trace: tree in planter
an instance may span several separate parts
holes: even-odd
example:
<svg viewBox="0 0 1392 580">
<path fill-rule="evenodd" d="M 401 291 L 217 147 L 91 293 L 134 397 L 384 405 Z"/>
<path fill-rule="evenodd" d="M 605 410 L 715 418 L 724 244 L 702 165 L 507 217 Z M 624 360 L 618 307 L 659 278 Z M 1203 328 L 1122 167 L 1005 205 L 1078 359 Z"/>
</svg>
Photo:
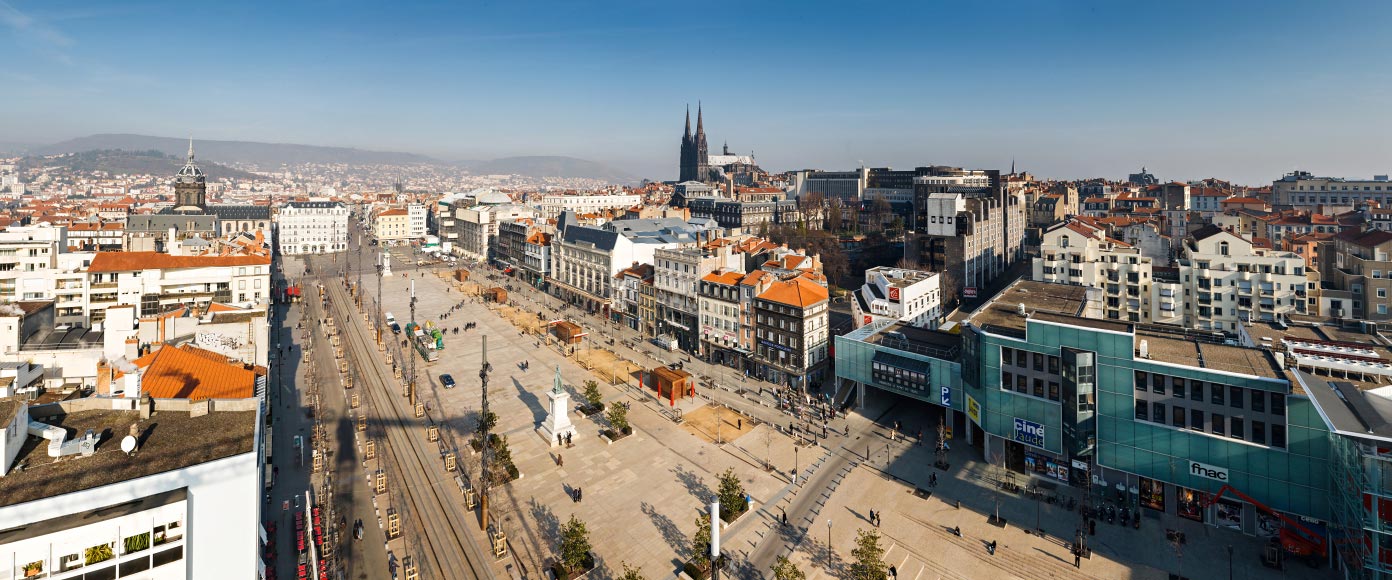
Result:
<svg viewBox="0 0 1392 580">
<path fill-rule="evenodd" d="M 888 567 L 883 560 L 885 551 L 879 544 L 880 536 L 876 530 L 857 530 L 856 548 L 852 552 L 853 560 L 850 577 L 854 580 L 888 580 Z"/>
<path fill-rule="evenodd" d="M 486 432 L 491 433 L 496 425 L 498 419 L 496 413 L 490 411 L 480 414 L 476 421 L 476 434 L 474 440 L 477 444 L 476 447 L 481 448 L 483 442 L 480 436 Z"/>
<path fill-rule="evenodd" d="M 616 438 L 621 437 L 629 432 L 630 425 L 627 416 L 627 408 L 621 404 L 616 404 L 608 410 L 606 417 L 612 428 Z"/>
<path fill-rule="evenodd" d="M 593 412 L 602 408 L 602 395 L 599 390 L 599 386 L 596 380 L 586 380 L 584 384 L 583 396 L 587 404 L 587 408 Z"/>
<path fill-rule="evenodd" d="M 734 472 L 733 468 L 728 468 L 719 477 L 717 496 L 720 503 L 721 518 L 728 523 L 732 521 L 747 509 L 746 493 L 739 478 Z"/>
<path fill-rule="evenodd" d="M 568 522 L 561 527 L 560 561 L 566 573 L 570 574 L 584 570 L 590 559 L 591 546 L 588 537 L 588 532 L 584 523 L 572 515 Z"/>
<path fill-rule="evenodd" d="M 506 483 L 512 479 L 515 469 L 511 456 L 507 436 L 496 437 L 491 445 L 492 451 L 490 473 L 496 477 L 495 483 L 500 484 Z"/>
<path fill-rule="evenodd" d="M 150 546 L 150 532 L 145 532 L 124 539 L 124 554 L 128 554 L 144 550 Z"/>
<path fill-rule="evenodd" d="M 772 571 L 774 575 L 774 580 L 805 580 L 807 575 L 802 571 L 785 556 L 779 555 Z"/>
<path fill-rule="evenodd" d="M 710 562 L 709 555 L 711 548 L 711 523 L 709 514 L 702 512 L 696 520 L 697 529 L 692 540 L 692 550 L 693 554 L 690 562 L 699 570 L 704 572 L 708 569 Z"/>
<path fill-rule="evenodd" d="M 113 552 L 113 548 L 111 544 L 101 544 L 84 549 L 84 558 L 86 566 L 102 562 L 110 559 L 114 556 Z"/>
<path fill-rule="evenodd" d="M 616 580 L 647 580 L 645 576 L 643 576 L 640 569 L 632 567 L 631 565 L 626 562 L 622 562 L 623 573 Z"/>
</svg>

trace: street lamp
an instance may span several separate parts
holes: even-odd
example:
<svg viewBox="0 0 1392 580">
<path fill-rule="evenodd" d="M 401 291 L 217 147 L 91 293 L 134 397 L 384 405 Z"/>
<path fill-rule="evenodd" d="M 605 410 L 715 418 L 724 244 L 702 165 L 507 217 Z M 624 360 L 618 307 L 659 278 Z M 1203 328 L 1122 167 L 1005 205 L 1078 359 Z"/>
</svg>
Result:
<svg viewBox="0 0 1392 580">
<path fill-rule="evenodd" d="M 832 560 L 832 554 L 831 549 L 832 543 L 831 538 L 832 524 L 832 520 L 828 519 L 827 521 L 828 533 L 827 558 L 827 563 L 828 569 L 830 569 Z"/>
</svg>

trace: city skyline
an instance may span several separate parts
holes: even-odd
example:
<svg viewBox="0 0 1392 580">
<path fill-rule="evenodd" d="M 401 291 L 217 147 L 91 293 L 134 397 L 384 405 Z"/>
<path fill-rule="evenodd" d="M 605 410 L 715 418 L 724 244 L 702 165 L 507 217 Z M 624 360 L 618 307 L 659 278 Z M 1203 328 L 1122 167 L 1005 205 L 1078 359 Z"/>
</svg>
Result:
<svg viewBox="0 0 1392 580">
<path fill-rule="evenodd" d="M 847 15 L 846 10 L 757 6 L 687 13 L 665 6 L 607 4 L 534 7 L 411 4 L 381 8 L 364 4 L 230 7 L 161 3 L 111 6 L 78 2 L 60 5 L 0 0 L 1 45 L 13 56 L 3 72 L 10 103 L 0 113 L 1 141 L 46 144 L 94 133 L 131 133 L 336 146 L 415 152 L 449 160 L 531 155 L 566 155 L 598 161 L 650 179 L 675 179 L 683 109 L 703 104 L 711 148 L 754 154 L 768 170 L 938 164 L 1027 170 L 1048 178 L 1122 177 L 1144 165 L 1162 179 L 1222 178 L 1258 186 L 1296 169 L 1332 176 L 1366 177 L 1390 171 L 1382 164 L 1392 148 L 1376 136 L 1392 128 L 1378 108 L 1392 87 L 1384 62 L 1349 39 L 1374 35 L 1389 6 L 1356 2 L 1321 5 L 1317 11 L 1297 3 L 1167 4 L 1160 8 L 1093 3 L 905 4 Z M 1294 32 L 1327 29 L 1325 41 Z"/>
</svg>

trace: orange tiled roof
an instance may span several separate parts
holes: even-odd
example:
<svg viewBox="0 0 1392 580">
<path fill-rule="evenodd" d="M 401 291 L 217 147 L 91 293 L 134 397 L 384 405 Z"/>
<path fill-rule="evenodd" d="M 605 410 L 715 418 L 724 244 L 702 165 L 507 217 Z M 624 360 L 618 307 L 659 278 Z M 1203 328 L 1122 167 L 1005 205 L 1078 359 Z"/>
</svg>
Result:
<svg viewBox="0 0 1392 580">
<path fill-rule="evenodd" d="M 142 391 L 155 398 L 169 398 L 199 400 L 210 399 L 246 399 L 254 396 L 257 376 L 256 367 L 249 368 L 243 365 L 231 363 L 223 355 L 186 345 L 178 347 L 165 347 L 137 359 L 133 364 L 145 369 L 141 379 Z"/>
<path fill-rule="evenodd" d="M 702 277 L 701 281 L 733 286 L 739 284 L 744 275 L 735 271 L 730 271 L 726 272 L 712 272 Z"/>
<path fill-rule="evenodd" d="M 89 272 L 131 271 L 149 269 L 172 269 L 225 266 L 270 265 L 271 259 L 267 256 L 177 256 L 156 252 L 97 252 L 88 268 Z"/>
<path fill-rule="evenodd" d="M 827 300 L 829 295 L 827 289 L 812 281 L 804 278 L 800 277 L 791 280 L 775 282 L 766 290 L 757 297 L 761 299 L 801 308 L 808 307 Z"/>
</svg>

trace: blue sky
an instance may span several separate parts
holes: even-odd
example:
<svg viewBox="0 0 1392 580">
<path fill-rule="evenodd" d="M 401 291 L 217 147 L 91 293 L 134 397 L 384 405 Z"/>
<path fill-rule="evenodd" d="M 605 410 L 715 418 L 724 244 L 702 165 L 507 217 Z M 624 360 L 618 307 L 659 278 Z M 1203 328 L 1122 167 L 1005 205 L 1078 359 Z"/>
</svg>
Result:
<svg viewBox="0 0 1392 580">
<path fill-rule="evenodd" d="M 1362 176 L 1392 172 L 1392 58 L 1387 42 L 1392 2 L 1213 2 L 1049 1 L 868 3 L 818 2 L 326 2 L 71 2 L 60 0 L 0 0 L 0 141 L 46 143 L 102 131 L 272 141 L 412 151 L 453 159 L 532 154 L 570 155 L 601 161 L 650 178 L 674 179 L 684 106 L 704 102 L 710 145 L 754 153 L 768 170 L 938 164 L 1007 168 L 1011 162 L 1045 177 L 1122 177 L 1142 164 L 1164 179 L 1219 177 L 1260 184 L 1296 168 L 1332 175 Z"/>
</svg>

